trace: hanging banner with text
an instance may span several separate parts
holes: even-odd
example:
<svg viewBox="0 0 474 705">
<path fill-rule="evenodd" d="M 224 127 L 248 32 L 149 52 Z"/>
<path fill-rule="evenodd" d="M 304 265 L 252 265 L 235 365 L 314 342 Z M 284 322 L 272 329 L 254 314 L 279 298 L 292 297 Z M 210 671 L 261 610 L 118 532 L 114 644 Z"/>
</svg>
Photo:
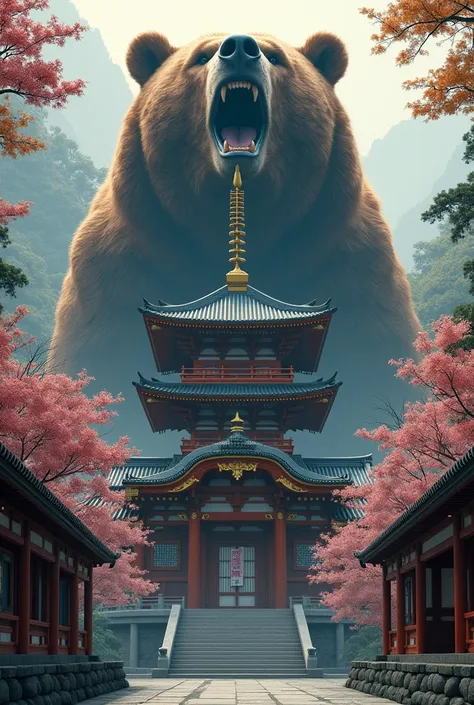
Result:
<svg viewBox="0 0 474 705">
<path fill-rule="evenodd" d="M 244 582 L 244 551 L 243 547 L 236 547 L 231 549 L 231 561 L 230 570 L 231 586 L 236 587 L 243 586 Z"/>
</svg>

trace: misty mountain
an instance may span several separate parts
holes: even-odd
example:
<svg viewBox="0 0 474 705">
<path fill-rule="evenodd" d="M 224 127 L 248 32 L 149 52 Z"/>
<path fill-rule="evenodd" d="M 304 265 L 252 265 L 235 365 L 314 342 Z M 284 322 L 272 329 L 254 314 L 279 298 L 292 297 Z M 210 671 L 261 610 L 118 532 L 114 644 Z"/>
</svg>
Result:
<svg viewBox="0 0 474 705">
<path fill-rule="evenodd" d="M 99 30 L 90 28 L 79 42 L 70 39 L 59 51 L 56 47 L 46 47 L 44 53 L 49 58 L 60 58 L 64 68 L 64 79 L 71 80 L 77 78 L 83 78 L 87 83 L 83 96 L 70 98 L 65 110 L 49 110 L 49 123 L 61 128 L 68 137 L 76 141 L 81 152 L 91 158 L 97 167 L 109 166 L 111 162 L 123 118 L 132 101 L 133 96 L 122 70 L 111 58 Z M 59 17 L 65 23 L 72 24 L 78 21 L 85 25 L 89 24 L 80 15 L 71 0 L 51 0 L 50 4 L 51 12 Z"/>
<path fill-rule="evenodd" d="M 466 176 L 472 169 L 472 165 L 465 164 L 463 160 L 465 145 L 460 134 L 458 146 L 449 160 L 445 169 L 441 176 L 436 180 L 427 196 L 411 208 L 400 218 L 396 227 L 393 231 L 394 242 L 397 253 L 404 267 L 410 272 L 413 267 L 413 256 L 415 243 L 432 240 L 439 236 L 440 226 L 436 223 L 432 225 L 421 221 L 421 214 L 427 210 L 432 203 L 434 198 L 440 191 L 454 187 L 460 182 L 465 180 Z M 462 133 L 467 132 L 466 128 Z"/>
<path fill-rule="evenodd" d="M 381 200 L 384 214 L 393 232 L 396 251 L 405 267 L 410 270 L 413 265 L 413 245 L 420 240 L 429 240 L 438 235 L 438 228 L 421 222 L 420 215 L 431 203 L 433 198 L 440 190 L 454 186 L 464 178 L 469 169 L 462 161 L 463 146 L 462 135 L 469 130 L 470 122 L 465 116 L 451 116 L 432 122 L 425 122 L 421 120 L 407 120 L 395 125 L 384 138 L 375 141 L 362 163 L 369 182 Z"/>
</svg>

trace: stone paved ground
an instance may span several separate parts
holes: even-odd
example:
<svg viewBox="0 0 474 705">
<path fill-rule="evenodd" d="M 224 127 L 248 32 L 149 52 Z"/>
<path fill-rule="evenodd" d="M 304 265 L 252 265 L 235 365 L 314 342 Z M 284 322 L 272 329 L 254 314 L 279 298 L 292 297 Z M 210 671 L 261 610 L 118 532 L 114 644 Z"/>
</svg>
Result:
<svg viewBox="0 0 474 705">
<path fill-rule="evenodd" d="M 388 705 L 386 700 L 344 688 L 344 679 L 261 680 L 228 680 L 130 679 L 130 688 L 94 698 L 90 701 L 92 705 L 137 705 L 145 704 L 158 705 L 314 705 L 318 704 L 333 705 Z"/>
</svg>

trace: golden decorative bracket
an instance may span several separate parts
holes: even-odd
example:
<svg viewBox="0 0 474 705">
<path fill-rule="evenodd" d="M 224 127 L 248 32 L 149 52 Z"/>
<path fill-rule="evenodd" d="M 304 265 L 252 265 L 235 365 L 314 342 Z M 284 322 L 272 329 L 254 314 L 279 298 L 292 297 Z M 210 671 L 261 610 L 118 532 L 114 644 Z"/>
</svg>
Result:
<svg viewBox="0 0 474 705">
<path fill-rule="evenodd" d="M 306 491 L 300 487 L 296 485 L 287 478 L 284 476 L 279 476 L 281 477 L 277 478 L 277 482 L 281 483 L 283 486 L 292 491 L 300 493 L 304 493 Z"/>
<path fill-rule="evenodd" d="M 228 471 L 232 473 L 233 477 L 238 480 L 242 477 L 244 472 L 255 472 L 258 466 L 258 463 L 248 463 L 237 461 L 236 462 L 224 463 L 218 463 L 218 468 L 220 472 L 224 471 Z"/>
<path fill-rule="evenodd" d="M 192 486 L 194 483 L 198 483 L 199 481 L 196 477 L 192 476 L 176 487 L 172 488 L 167 491 L 171 493 L 176 492 L 180 492 L 185 490 Z"/>
</svg>

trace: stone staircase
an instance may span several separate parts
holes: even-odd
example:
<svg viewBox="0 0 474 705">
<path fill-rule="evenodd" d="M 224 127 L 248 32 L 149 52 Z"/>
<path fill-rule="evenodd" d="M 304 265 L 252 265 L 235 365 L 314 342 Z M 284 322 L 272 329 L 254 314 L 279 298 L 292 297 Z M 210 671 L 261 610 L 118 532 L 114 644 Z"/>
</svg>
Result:
<svg viewBox="0 0 474 705">
<path fill-rule="evenodd" d="M 187 609 L 183 611 L 177 630 L 171 661 L 169 677 L 190 678 L 301 678 L 307 676 L 303 654 L 293 613 L 288 609 L 222 609 Z"/>
</svg>

